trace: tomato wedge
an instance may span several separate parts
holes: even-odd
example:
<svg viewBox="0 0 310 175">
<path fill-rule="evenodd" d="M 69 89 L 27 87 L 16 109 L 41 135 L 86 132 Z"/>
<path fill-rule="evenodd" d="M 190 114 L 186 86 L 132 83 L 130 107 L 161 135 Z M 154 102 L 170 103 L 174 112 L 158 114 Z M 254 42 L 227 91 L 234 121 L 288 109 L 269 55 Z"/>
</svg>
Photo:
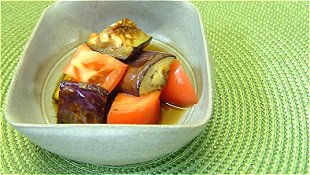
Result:
<svg viewBox="0 0 310 175">
<path fill-rule="evenodd" d="M 142 95 L 139 97 L 128 95 L 123 93 L 119 93 L 112 104 L 111 108 L 107 117 L 107 123 L 110 124 L 154 124 L 158 123 L 159 119 L 160 109 L 160 91 L 155 91 L 153 92 L 148 94 Z"/>
<path fill-rule="evenodd" d="M 161 100 L 177 106 L 190 106 L 196 104 L 198 101 L 196 94 L 189 78 L 178 60 L 175 60 L 170 66 L 170 70 L 166 86 L 163 89 L 161 95 Z"/>
<path fill-rule="evenodd" d="M 64 68 L 63 72 L 71 77 L 76 81 L 81 82 L 86 82 L 90 83 L 99 84 L 109 92 L 111 92 L 115 87 L 121 79 L 126 70 L 127 65 L 116 59 L 108 55 L 102 54 L 98 52 L 93 51 L 85 44 L 81 44 L 77 49 L 72 56 L 70 60 Z"/>
</svg>

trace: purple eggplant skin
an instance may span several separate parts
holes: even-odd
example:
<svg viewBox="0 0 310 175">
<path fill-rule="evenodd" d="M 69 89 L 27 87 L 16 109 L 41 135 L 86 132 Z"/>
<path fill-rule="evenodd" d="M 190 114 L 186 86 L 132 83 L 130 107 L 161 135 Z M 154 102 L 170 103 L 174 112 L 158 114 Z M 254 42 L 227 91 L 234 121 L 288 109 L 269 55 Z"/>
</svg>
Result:
<svg viewBox="0 0 310 175">
<path fill-rule="evenodd" d="M 169 75 L 170 65 L 176 57 L 174 55 L 162 52 L 152 51 L 142 51 L 142 53 L 137 56 L 134 61 L 130 62 L 125 62 L 129 65 L 122 79 L 119 84 L 120 91 L 124 93 L 132 95 L 137 96 L 143 95 L 156 90 L 161 90 L 166 84 L 168 73 Z"/>
<path fill-rule="evenodd" d="M 60 81 L 60 87 L 58 105 L 58 109 L 57 116 L 58 120 L 57 123 L 65 123 L 63 124 L 76 123 L 80 124 L 87 123 L 104 123 L 106 120 L 105 112 L 105 108 L 108 96 L 108 91 L 100 86 L 88 83 L 83 83 L 79 82 L 79 83 L 71 81 Z"/>
</svg>

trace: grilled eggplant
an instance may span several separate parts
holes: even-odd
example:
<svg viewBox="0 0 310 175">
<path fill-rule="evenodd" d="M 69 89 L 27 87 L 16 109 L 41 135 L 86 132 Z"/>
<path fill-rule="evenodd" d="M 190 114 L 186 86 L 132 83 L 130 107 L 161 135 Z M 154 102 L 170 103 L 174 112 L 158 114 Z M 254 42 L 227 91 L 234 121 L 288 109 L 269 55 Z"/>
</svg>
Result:
<svg viewBox="0 0 310 175">
<path fill-rule="evenodd" d="M 136 59 L 132 62 L 128 63 L 129 65 L 119 85 L 120 89 L 122 92 L 136 96 L 139 96 L 157 90 L 161 90 L 166 84 L 168 74 L 170 69 L 170 65 L 175 58 L 175 56 L 167 53 L 151 51 L 144 51 L 138 55 Z"/>
<path fill-rule="evenodd" d="M 141 29 L 137 28 L 136 24 L 131 20 L 127 18 L 118 21 L 102 31 L 100 34 L 91 34 L 87 42 L 86 42 L 88 46 L 92 49 L 101 53 L 106 54 L 122 60 L 130 59 L 129 58 L 137 53 L 141 52 L 151 41 L 152 37 L 143 32 Z"/>
<path fill-rule="evenodd" d="M 58 123 L 103 123 L 106 118 L 105 113 L 105 108 L 108 95 L 108 91 L 101 87 L 102 86 L 86 83 L 80 83 L 69 81 L 61 81 L 60 86 L 58 105 L 58 114 L 57 112 Z"/>
</svg>

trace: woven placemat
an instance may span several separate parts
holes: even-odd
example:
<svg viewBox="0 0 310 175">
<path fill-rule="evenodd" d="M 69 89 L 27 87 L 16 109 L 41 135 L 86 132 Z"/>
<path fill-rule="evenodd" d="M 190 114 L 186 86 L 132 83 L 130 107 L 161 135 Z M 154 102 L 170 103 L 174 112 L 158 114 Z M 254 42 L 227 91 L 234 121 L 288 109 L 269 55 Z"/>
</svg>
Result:
<svg viewBox="0 0 310 175">
<path fill-rule="evenodd" d="M 34 26 L 42 12 L 51 2 L 1 2 L 1 168 L 1 173 L 5 174 L 42 173 L 174 173 L 297 173 L 305 174 L 309 172 L 309 98 L 308 94 L 309 78 L 309 49 L 309 19 L 308 2 L 194 2 L 201 13 L 212 54 L 216 79 L 215 107 L 213 116 L 206 128 L 196 139 L 178 151 L 158 159 L 143 163 L 119 167 L 94 165 L 74 162 L 39 148 L 17 132 L 4 120 L 4 100 L 22 50 Z"/>
</svg>

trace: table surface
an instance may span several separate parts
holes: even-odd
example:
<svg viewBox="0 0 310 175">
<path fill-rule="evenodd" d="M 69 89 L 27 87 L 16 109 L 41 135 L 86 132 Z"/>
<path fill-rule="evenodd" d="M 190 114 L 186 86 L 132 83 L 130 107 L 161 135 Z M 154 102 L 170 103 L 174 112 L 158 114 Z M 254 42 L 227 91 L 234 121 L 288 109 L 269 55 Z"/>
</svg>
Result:
<svg viewBox="0 0 310 175">
<path fill-rule="evenodd" d="M 1 119 L 1 174 L 41 173 L 140 173 L 271 173 L 304 174 L 309 173 L 309 110 L 309 98 L 308 94 L 309 80 L 309 49 L 309 19 L 308 2 L 194 2 L 201 14 L 212 55 L 216 79 L 216 88 L 214 110 L 212 118 L 202 133 L 190 143 L 176 152 L 170 154 L 155 160 L 143 163 L 118 167 L 110 166 L 100 166 L 75 162 L 61 157 L 40 148 L 14 130 L 4 119 L 5 100 L 9 85 L 13 75 L 22 50 L 43 10 L 53 2 L 1 2 Z"/>
</svg>

